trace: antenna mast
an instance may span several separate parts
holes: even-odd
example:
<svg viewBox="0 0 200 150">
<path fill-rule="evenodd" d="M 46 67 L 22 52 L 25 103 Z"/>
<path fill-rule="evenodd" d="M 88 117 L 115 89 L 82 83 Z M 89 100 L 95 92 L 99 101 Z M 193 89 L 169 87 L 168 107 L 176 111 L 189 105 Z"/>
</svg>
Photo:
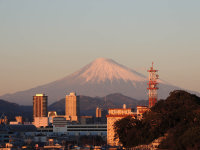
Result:
<svg viewBox="0 0 200 150">
<path fill-rule="evenodd" d="M 159 88 L 158 89 L 158 84 L 157 80 L 159 77 L 158 73 L 157 75 L 158 70 L 156 70 L 153 68 L 153 64 L 154 64 L 152 61 L 152 68 L 151 66 L 149 71 L 148 69 L 149 75 L 149 77 L 148 88 L 147 88 L 149 92 L 148 96 L 149 94 L 149 108 L 150 108 L 155 105 L 155 104 L 157 101 L 158 94 L 157 91 Z"/>
</svg>

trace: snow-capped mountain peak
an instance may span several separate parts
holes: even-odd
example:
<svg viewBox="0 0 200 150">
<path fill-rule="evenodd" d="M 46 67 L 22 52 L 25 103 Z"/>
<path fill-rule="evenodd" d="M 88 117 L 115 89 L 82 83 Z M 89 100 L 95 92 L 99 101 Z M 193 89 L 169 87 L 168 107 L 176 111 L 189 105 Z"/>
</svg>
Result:
<svg viewBox="0 0 200 150">
<path fill-rule="evenodd" d="M 131 81 L 138 82 L 145 81 L 147 80 L 145 76 L 138 73 L 137 72 L 115 62 L 114 60 L 105 58 L 98 58 L 74 74 L 80 78 L 84 78 L 85 80 L 85 82 L 105 82 L 103 81 L 110 80 L 111 82 L 114 80 L 118 80 Z"/>
<path fill-rule="evenodd" d="M 148 95 L 146 94 L 147 90 L 147 83 L 148 78 L 141 74 L 140 74 L 133 70 L 121 65 L 114 61 L 110 59 L 102 58 L 98 58 L 78 71 L 59 80 L 54 81 L 47 84 L 43 85 L 23 91 L 21 91 L 11 94 L 7 94 L 0 97 L 2 99 L 7 100 L 11 102 L 18 102 L 24 105 L 28 104 L 28 105 L 32 104 L 32 96 L 38 93 L 44 93 L 48 95 L 49 99 L 48 103 L 51 103 L 64 97 L 67 93 L 74 92 L 78 93 L 79 95 L 96 96 L 104 96 L 113 93 L 121 93 L 130 97 L 133 97 L 137 99 L 147 99 Z M 173 89 L 177 89 L 177 87 L 167 84 L 164 82 L 159 83 L 159 98 L 165 98 Z"/>
</svg>

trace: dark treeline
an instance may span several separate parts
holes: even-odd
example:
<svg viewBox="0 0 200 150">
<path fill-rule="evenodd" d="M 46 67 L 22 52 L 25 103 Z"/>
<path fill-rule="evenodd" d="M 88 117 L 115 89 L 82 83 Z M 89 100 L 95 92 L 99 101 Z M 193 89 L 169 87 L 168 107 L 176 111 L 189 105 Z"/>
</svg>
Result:
<svg viewBox="0 0 200 150">
<path fill-rule="evenodd" d="M 145 113 L 143 119 L 141 120 L 134 119 L 130 117 L 123 118 L 115 123 L 116 138 L 119 137 L 121 143 L 126 147 L 132 147 L 143 144 L 150 144 L 153 140 L 165 135 L 167 135 L 167 138 L 163 140 L 159 147 L 159 148 L 164 149 L 182 150 L 191 149 L 196 150 L 200 149 L 200 98 L 195 95 L 188 93 L 184 91 L 174 91 L 169 94 L 171 95 L 165 100 L 161 100 L 153 107 L 152 107 L 150 111 Z"/>
</svg>

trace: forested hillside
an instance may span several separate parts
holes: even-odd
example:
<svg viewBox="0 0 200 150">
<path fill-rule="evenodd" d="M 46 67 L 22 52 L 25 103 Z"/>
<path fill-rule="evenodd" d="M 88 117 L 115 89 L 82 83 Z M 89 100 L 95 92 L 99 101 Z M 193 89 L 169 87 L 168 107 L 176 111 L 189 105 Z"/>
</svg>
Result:
<svg viewBox="0 0 200 150">
<path fill-rule="evenodd" d="M 154 107 L 152 107 L 150 111 L 144 114 L 143 120 L 132 119 L 131 117 L 124 118 L 116 122 L 115 125 L 116 137 L 119 137 L 121 143 L 126 147 L 132 147 L 143 144 L 150 144 L 153 140 L 165 135 L 163 134 L 167 135 L 167 139 L 163 140 L 159 147 L 163 149 L 175 149 L 179 150 L 190 149 L 196 149 L 196 150 L 200 149 L 200 98 L 195 95 L 193 95 L 184 91 L 173 91 L 167 99 L 159 101 Z"/>
</svg>

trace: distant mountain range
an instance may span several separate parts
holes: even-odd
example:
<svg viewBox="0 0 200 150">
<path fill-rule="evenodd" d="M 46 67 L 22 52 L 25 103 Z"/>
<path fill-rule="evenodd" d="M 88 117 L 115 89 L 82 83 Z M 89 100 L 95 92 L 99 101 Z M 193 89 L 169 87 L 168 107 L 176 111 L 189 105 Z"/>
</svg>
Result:
<svg viewBox="0 0 200 150">
<path fill-rule="evenodd" d="M 137 105 L 148 105 L 148 101 L 144 100 L 137 100 L 123 95 L 119 93 L 114 93 L 116 94 L 111 94 L 104 97 L 98 97 L 80 96 L 80 111 L 81 115 L 90 115 L 94 116 L 95 114 L 96 108 L 97 106 L 105 110 L 106 110 L 109 108 L 122 108 L 122 105 L 125 104 L 127 105 L 127 108 L 133 108 L 135 109 Z M 0 100 L 0 116 L 3 112 L 10 120 L 14 120 L 14 118 L 16 115 L 20 115 L 27 119 L 32 120 L 32 113 L 33 107 L 31 106 L 23 106 L 13 103 L 2 100 Z M 56 102 L 55 102 L 49 106 L 48 110 L 51 111 L 57 111 L 59 115 L 60 114 L 65 114 L 65 100 L 64 98 L 60 100 Z"/>
<path fill-rule="evenodd" d="M 75 92 L 79 95 L 86 95 L 94 97 L 97 96 L 104 96 L 113 93 L 121 93 L 130 97 L 137 99 L 147 99 L 147 77 L 135 71 L 117 63 L 114 60 L 102 58 L 98 58 L 78 71 L 59 80 L 27 90 L 14 93 L 15 94 L 7 94 L 0 97 L 2 99 L 7 100 L 11 102 L 16 102 L 20 104 L 27 105 L 32 105 L 32 97 L 37 93 L 44 93 L 48 95 L 49 101 L 49 105 L 64 97 L 71 92 Z M 175 89 L 181 89 L 160 80 L 159 89 L 159 98 L 165 98 L 168 96 L 169 92 Z"/>
<path fill-rule="evenodd" d="M 84 96 L 80 96 L 80 111 L 81 115 L 95 115 L 95 113 L 97 106 L 103 109 L 103 110 L 107 110 L 109 108 L 122 108 L 122 105 L 125 104 L 127 105 L 127 108 L 132 108 L 136 110 L 136 106 L 139 105 L 148 105 L 148 101 L 146 100 L 137 100 L 130 97 L 125 96 L 119 93 L 113 93 L 115 94 L 111 94 L 104 97 L 94 97 Z M 49 106 L 49 110 L 56 111 L 59 113 L 64 114 L 65 110 L 65 99 L 62 99 L 54 103 Z"/>
<path fill-rule="evenodd" d="M 30 121 L 32 118 L 32 106 L 25 106 L 19 105 L 15 103 L 8 102 L 4 100 L 0 99 L 0 118 L 1 116 L 4 112 L 4 115 L 8 117 L 8 119 L 13 121 L 15 120 L 15 116 L 23 116 L 24 120 L 27 121 L 25 120 L 29 121 L 28 120 Z"/>
</svg>

